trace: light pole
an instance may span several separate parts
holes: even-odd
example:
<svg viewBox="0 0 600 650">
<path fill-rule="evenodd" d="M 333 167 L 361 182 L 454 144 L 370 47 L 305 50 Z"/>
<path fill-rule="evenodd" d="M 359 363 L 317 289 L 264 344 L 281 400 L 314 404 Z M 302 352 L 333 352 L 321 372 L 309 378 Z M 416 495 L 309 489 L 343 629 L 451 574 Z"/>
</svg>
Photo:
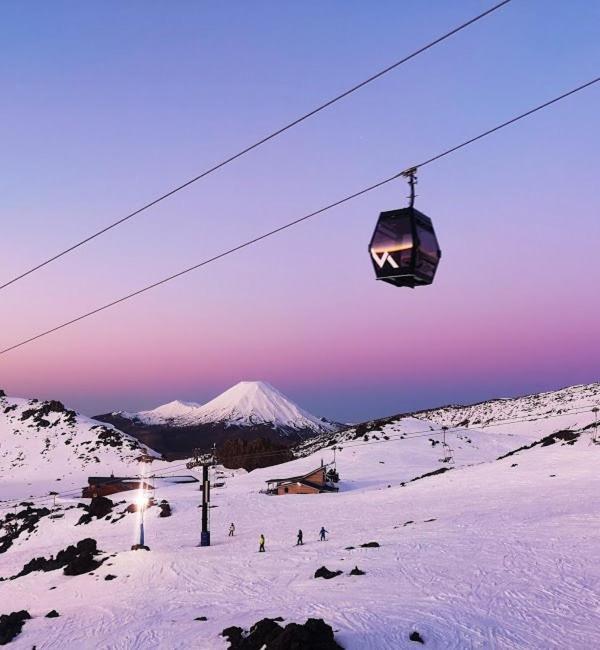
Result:
<svg viewBox="0 0 600 650">
<path fill-rule="evenodd" d="M 142 490 L 136 501 L 140 514 L 139 544 L 140 548 L 144 546 L 144 516 L 148 501 L 145 491 Z"/>
</svg>

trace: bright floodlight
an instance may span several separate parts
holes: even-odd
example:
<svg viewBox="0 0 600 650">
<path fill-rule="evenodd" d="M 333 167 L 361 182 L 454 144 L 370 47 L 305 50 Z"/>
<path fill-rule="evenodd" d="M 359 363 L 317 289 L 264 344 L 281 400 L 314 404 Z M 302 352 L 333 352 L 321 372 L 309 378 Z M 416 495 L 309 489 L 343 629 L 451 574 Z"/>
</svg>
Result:
<svg viewBox="0 0 600 650">
<path fill-rule="evenodd" d="M 140 509 L 145 508 L 148 502 L 148 498 L 145 494 L 141 494 L 136 497 L 135 502 L 136 504 Z"/>
</svg>

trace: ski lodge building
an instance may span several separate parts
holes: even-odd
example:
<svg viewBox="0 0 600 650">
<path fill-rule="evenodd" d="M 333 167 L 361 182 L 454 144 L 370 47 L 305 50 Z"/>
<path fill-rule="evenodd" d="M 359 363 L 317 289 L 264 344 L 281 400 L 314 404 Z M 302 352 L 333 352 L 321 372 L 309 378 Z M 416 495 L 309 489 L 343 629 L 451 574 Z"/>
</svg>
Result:
<svg viewBox="0 0 600 650">
<path fill-rule="evenodd" d="M 88 485 L 82 491 L 82 498 L 91 498 L 99 496 L 108 496 L 119 492 L 142 489 L 147 490 L 154 490 L 153 486 L 146 482 L 138 478 L 122 477 L 117 477 L 111 476 L 109 477 L 88 477 Z"/>
<path fill-rule="evenodd" d="M 327 479 L 327 466 L 323 465 L 303 475 L 286 478 L 281 478 L 271 479 L 267 481 L 267 494 L 275 495 L 294 494 L 314 494 L 326 492 L 337 492 L 338 488 L 333 483 Z"/>
</svg>

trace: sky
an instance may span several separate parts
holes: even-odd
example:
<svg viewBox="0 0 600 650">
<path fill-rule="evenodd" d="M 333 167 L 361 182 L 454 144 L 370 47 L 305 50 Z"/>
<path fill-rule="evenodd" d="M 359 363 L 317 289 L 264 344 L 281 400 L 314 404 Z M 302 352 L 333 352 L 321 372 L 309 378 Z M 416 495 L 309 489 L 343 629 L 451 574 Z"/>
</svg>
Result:
<svg viewBox="0 0 600 650">
<path fill-rule="evenodd" d="M 534 392 L 600 380 L 600 303 L 598 299 L 600 84 L 421 170 L 416 206 L 433 219 L 443 254 L 434 285 L 412 290 L 375 282 L 367 248 L 378 212 L 406 205 L 407 186 L 400 180 L 108 311 L 0 357 L 0 385 L 9 395 L 58 399 L 88 414 L 149 408 L 176 398 L 204 402 L 240 380 L 267 380 L 311 412 L 342 421 L 357 421 L 425 407 Z M 0 283 L 135 209 L 489 7 L 492 3 L 469 0 L 280 2 L 73 2 L 4 2 L 0 8 Z M 379 181 L 597 76 L 600 69 L 600 4 L 581 0 L 513 0 L 509 5 L 283 135 L 91 243 L 0 292 L 0 347 L 5 347 Z"/>
</svg>

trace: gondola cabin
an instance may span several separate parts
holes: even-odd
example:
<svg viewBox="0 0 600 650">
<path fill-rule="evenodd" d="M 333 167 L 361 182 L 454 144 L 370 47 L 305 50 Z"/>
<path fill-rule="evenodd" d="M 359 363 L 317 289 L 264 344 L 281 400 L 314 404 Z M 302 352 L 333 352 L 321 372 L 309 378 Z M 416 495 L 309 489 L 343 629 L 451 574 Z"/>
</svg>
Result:
<svg viewBox="0 0 600 650">
<path fill-rule="evenodd" d="M 431 219 L 413 207 L 381 212 L 369 246 L 369 251 L 377 279 L 401 287 L 412 287 L 427 285 L 432 283 L 441 257 L 441 253 Z"/>
</svg>

